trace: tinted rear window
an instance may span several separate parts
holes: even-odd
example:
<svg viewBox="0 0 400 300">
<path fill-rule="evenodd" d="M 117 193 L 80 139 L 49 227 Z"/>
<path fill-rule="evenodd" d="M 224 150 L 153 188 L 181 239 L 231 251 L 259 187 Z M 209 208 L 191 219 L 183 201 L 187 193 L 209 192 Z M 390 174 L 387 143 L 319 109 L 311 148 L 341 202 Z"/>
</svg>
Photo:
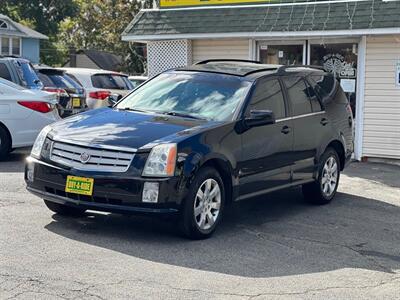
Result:
<svg viewBox="0 0 400 300">
<path fill-rule="evenodd" d="M 133 86 L 126 76 L 122 76 L 117 74 L 97 74 L 91 76 L 93 87 L 97 88 L 108 89 L 113 89 L 128 90 L 133 89 Z"/>
<path fill-rule="evenodd" d="M 56 87 L 53 82 L 52 82 L 48 76 L 42 73 L 38 73 L 38 76 L 40 80 L 41 80 L 45 87 Z"/>
<path fill-rule="evenodd" d="M 83 87 L 82 83 L 72 74 L 68 73 L 66 73 L 66 75 L 79 85 L 81 86 L 79 87 Z"/>
<path fill-rule="evenodd" d="M 16 61 L 15 64 L 18 74 L 24 86 L 25 86 L 32 89 L 40 89 L 43 87 L 43 83 L 39 79 L 37 74 L 29 62 L 22 62 Z"/>
<path fill-rule="evenodd" d="M 48 76 L 55 85 L 59 88 L 71 89 L 75 89 L 77 88 L 77 84 L 72 84 L 71 81 L 67 80 L 64 76 L 65 75 L 52 74 L 50 75 L 48 75 Z"/>
<path fill-rule="evenodd" d="M 313 87 L 315 83 L 315 89 L 320 98 L 323 103 L 327 101 L 335 95 L 338 85 L 337 79 L 332 75 L 328 75 L 324 74 L 319 75 L 315 74 L 316 75 L 311 75 L 308 77 Z"/>
<path fill-rule="evenodd" d="M 12 81 L 11 75 L 7 67 L 4 63 L 0 63 L 0 77 L 1 77 L 7 80 Z"/>
</svg>

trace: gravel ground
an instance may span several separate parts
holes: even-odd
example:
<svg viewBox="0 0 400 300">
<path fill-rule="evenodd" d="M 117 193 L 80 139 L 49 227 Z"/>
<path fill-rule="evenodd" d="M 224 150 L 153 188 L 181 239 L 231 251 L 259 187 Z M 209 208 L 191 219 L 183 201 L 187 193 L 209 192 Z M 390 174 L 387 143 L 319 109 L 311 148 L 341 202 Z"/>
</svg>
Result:
<svg viewBox="0 0 400 300">
<path fill-rule="evenodd" d="M 23 165 L 24 153 L 14 153 L 7 162 L 0 162 L 0 299 L 9 299 L 223 299 L 399 299 L 400 290 L 400 167 L 374 163 L 352 163 L 342 176 L 339 191 L 334 202 L 326 206 L 311 206 L 305 203 L 298 188 L 278 192 L 236 204 L 228 208 L 220 228 L 212 238 L 204 241 L 189 241 L 178 236 L 169 221 L 91 212 L 80 218 L 69 218 L 53 215 L 44 205 L 42 200 L 28 193 L 23 180 Z"/>
</svg>

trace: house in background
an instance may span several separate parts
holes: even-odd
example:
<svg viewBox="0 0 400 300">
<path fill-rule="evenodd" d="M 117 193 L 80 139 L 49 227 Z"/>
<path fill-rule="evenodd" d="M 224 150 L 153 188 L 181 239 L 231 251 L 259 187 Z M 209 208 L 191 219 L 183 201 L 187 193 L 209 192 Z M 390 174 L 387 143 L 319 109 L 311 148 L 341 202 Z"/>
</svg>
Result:
<svg viewBox="0 0 400 300">
<path fill-rule="evenodd" d="M 70 57 L 68 61 L 64 65 L 64 67 L 73 67 L 84 68 L 101 69 L 115 71 L 120 71 L 122 63 L 122 58 L 119 56 L 108 52 L 95 50 L 77 50 L 79 51 L 70 50 Z"/>
<path fill-rule="evenodd" d="M 12 20 L 8 17 L 0 13 L 0 55 L 8 56 L 9 55 L 19 56 L 28 59 L 34 63 L 39 63 L 40 53 L 40 40 L 48 39 L 48 37 L 36 31 L 18 23 Z"/>
</svg>

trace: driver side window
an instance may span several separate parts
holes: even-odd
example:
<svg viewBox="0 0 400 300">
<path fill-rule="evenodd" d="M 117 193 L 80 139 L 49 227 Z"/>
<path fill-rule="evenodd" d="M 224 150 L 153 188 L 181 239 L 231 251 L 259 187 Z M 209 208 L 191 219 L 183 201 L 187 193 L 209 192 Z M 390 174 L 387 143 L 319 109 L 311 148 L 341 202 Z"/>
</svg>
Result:
<svg viewBox="0 0 400 300">
<path fill-rule="evenodd" d="M 269 110 L 273 112 L 276 119 L 283 118 L 286 116 L 286 112 L 284 99 L 280 84 L 278 79 L 262 79 L 258 81 L 251 100 L 247 109 L 247 116 L 251 110 Z"/>
</svg>

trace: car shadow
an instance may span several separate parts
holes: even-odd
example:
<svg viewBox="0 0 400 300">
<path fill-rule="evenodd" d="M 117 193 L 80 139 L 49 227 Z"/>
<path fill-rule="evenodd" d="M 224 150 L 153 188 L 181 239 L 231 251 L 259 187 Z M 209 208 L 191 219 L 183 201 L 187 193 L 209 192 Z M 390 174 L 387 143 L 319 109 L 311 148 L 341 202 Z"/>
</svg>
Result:
<svg viewBox="0 0 400 300">
<path fill-rule="evenodd" d="M 22 149 L 9 153 L 9 154 L 4 160 L 0 161 L 0 173 L 14 173 L 23 172 L 24 170 L 25 157 L 29 156 L 30 149 Z"/>
<path fill-rule="evenodd" d="M 300 189 L 296 188 L 274 193 L 247 201 L 239 202 L 227 207 L 224 219 L 217 231 L 210 239 L 197 241 L 188 240 L 178 235 L 173 221 L 163 219 L 88 212 L 85 217 L 71 218 L 54 215 L 52 221 L 44 227 L 54 233 L 70 239 L 119 252 L 130 256 L 155 262 L 194 269 L 248 277 L 272 277 L 321 272 L 347 268 L 359 268 L 389 272 L 400 269 L 400 225 L 399 221 L 400 207 L 375 200 L 339 192 L 331 205 L 313 206 L 304 202 Z"/>
</svg>

